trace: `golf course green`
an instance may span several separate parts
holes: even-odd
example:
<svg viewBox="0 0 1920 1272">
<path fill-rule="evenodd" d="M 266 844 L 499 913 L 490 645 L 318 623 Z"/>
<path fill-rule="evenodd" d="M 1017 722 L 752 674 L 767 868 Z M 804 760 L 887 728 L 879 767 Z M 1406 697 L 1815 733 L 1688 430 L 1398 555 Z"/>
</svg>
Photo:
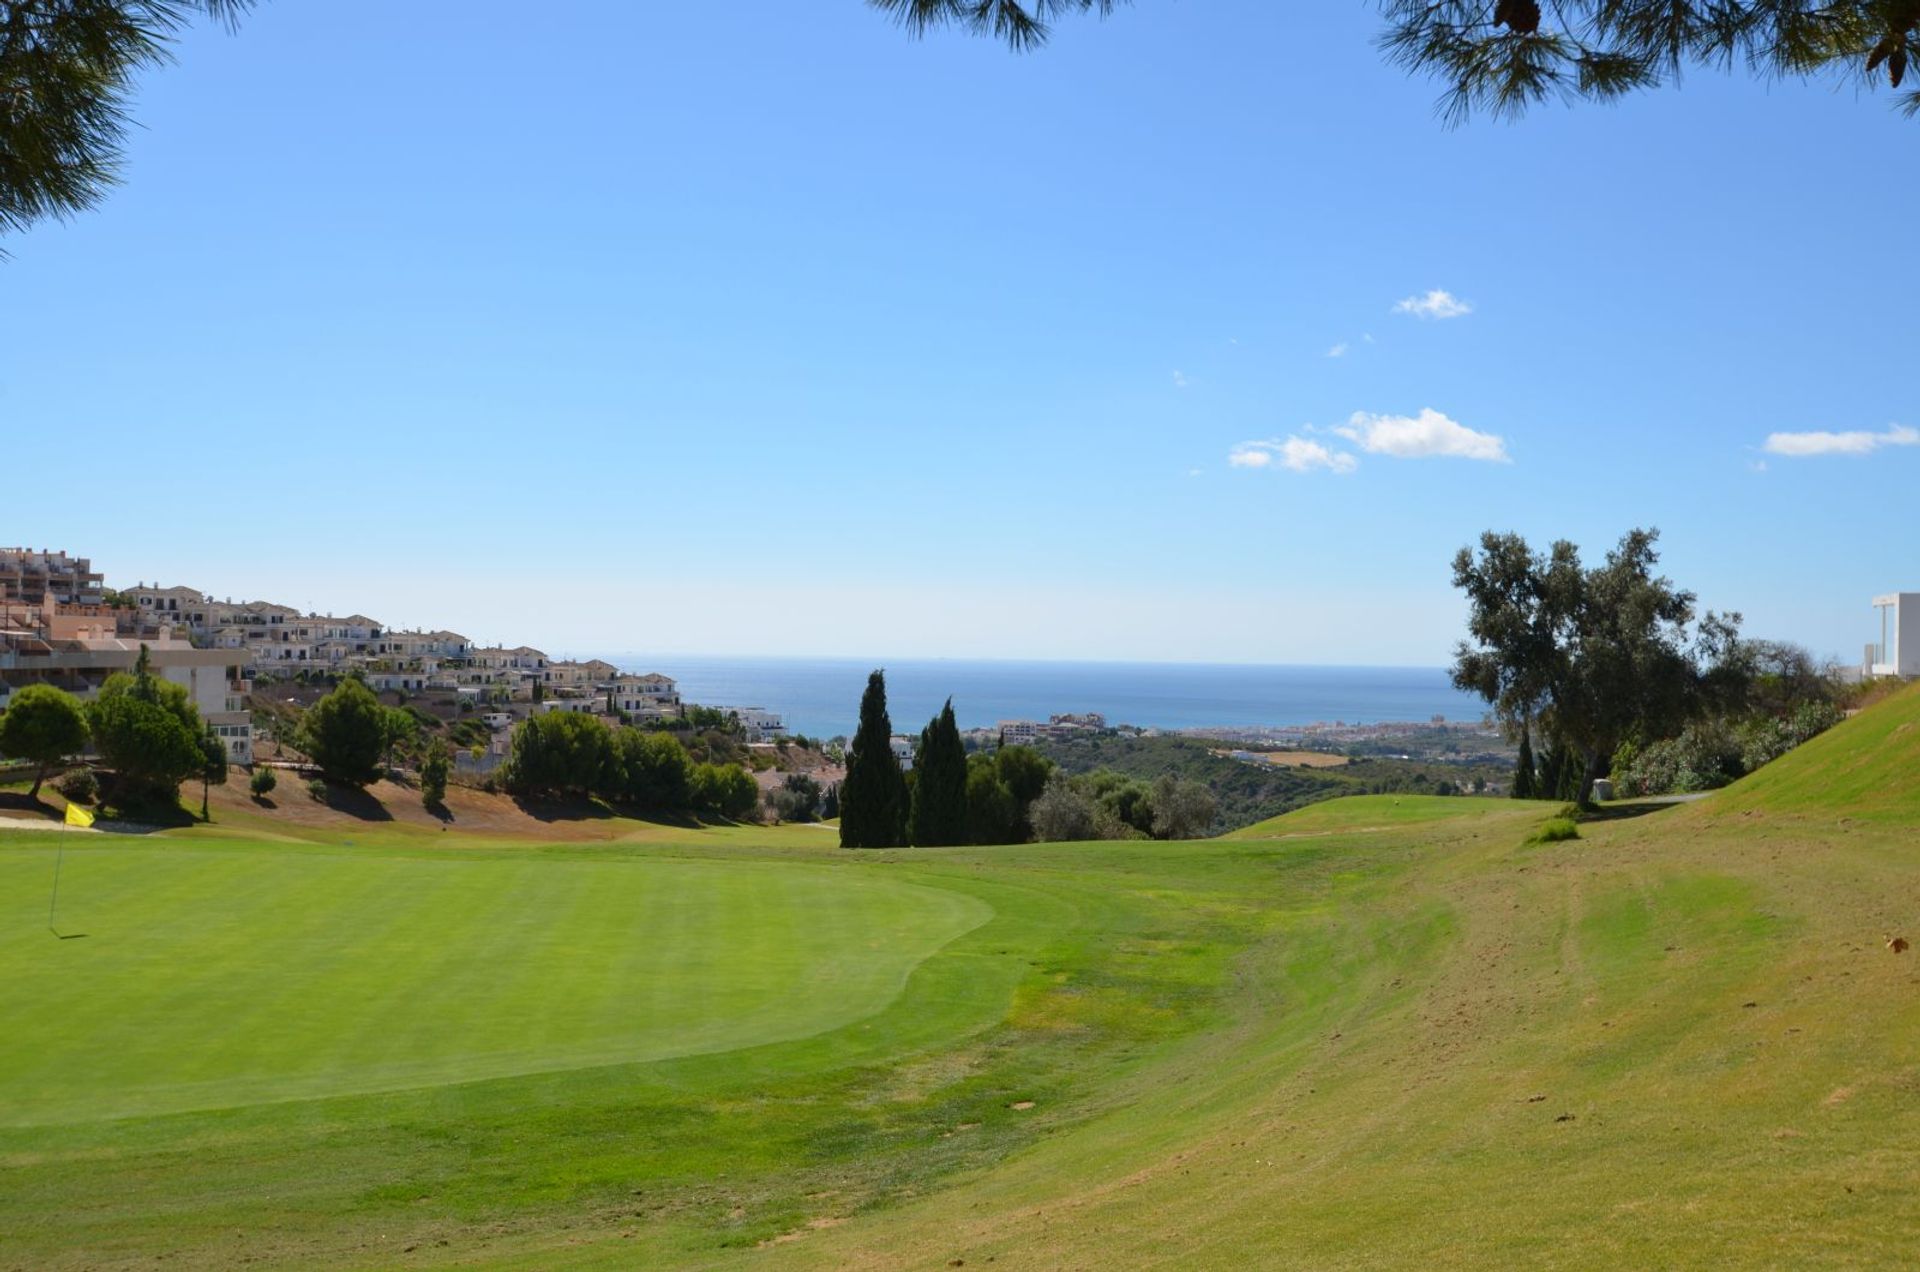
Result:
<svg viewBox="0 0 1920 1272">
<path fill-rule="evenodd" d="M 1920 854 L 1909 784 L 1920 746 L 1920 697 L 1910 691 L 1870 710 L 1725 792 L 1688 806 L 1618 806 L 1562 844 L 1532 841 L 1554 804 L 1383 796 L 1333 801 L 1211 841 L 843 852 L 818 828 L 676 828 L 606 818 L 602 838 L 564 843 L 432 833 L 396 824 L 316 830 L 234 810 L 209 827 L 67 838 L 58 940 L 45 929 L 56 836 L 0 830 L 0 1267 L 23 1267 L 1063 1267 L 1902 1266 L 1920 1232 L 1920 969 L 1889 938 L 1920 937 Z"/>
</svg>

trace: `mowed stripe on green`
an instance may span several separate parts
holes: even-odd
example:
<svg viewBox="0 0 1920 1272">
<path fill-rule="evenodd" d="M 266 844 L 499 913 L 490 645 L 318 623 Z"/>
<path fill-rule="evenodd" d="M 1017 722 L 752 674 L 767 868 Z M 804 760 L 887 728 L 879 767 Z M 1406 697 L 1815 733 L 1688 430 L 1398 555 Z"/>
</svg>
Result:
<svg viewBox="0 0 1920 1272">
<path fill-rule="evenodd" d="M 51 1124 L 365 1092 L 736 1049 L 819 1034 L 882 1011 L 925 957 L 993 916 L 987 902 L 953 891 L 831 868 L 632 857 L 605 861 L 514 856 L 392 857 L 113 845 L 68 850 L 60 928 L 85 937 L 57 942 L 43 927 L 54 847 L 9 836 L 0 857 L 0 993 L 0 1125 Z"/>
</svg>

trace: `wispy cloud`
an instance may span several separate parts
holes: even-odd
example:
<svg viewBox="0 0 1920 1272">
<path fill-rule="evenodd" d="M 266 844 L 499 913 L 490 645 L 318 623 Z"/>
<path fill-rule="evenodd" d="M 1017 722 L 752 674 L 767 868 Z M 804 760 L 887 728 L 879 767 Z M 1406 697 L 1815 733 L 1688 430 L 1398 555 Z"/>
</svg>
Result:
<svg viewBox="0 0 1920 1272">
<path fill-rule="evenodd" d="M 1355 413 L 1345 425 L 1331 430 L 1337 435 L 1357 443 L 1363 451 L 1402 459 L 1444 457 L 1504 463 L 1511 462 L 1502 437 L 1465 427 L 1440 412 L 1425 407 L 1414 417 Z"/>
<path fill-rule="evenodd" d="M 1440 320 L 1462 317 L 1473 312 L 1472 306 L 1444 289 L 1433 289 L 1422 295 L 1411 296 L 1398 301 L 1393 307 L 1393 312 L 1407 314 L 1423 319 Z"/>
<path fill-rule="evenodd" d="M 1350 347 L 1347 342 L 1340 342 L 1331 346 L 1325 353 L 1324 357 L 1337 359 L 1345 356 L 1349 351 Z"/>
<path fill-rule="evenodd" d="M 1769 435 L 1763 446 L 1765 452 L 1783 457 L 1800 458 L 1834 455 L 1865 455 L 1884 447 L 1920 445 L 1920 429 L 1892 424 L 1883 432 L 1855 431 L 1839 431 L 1776 432 Z"/>
<path fill-rule="evenodd" d="M 1343 474 L 1352 472 L 1359 462 L 1351 453 L 1333 450 L 1322 443 L 1293 435 L 1284 438 L 1239 443 L 1229 454 L 1228 461 L 1234 467 L 1261 469 L 1277 466 L 1299 473 L 1321 470 Z"/>
<path fill-rule="evenodd" d="M 1177 369 L 1172 372 L 1172 380 L 1175 387 L 1183 389 L 1188 387 L 1189 382 L 1182 371 Z"/>
</svg>

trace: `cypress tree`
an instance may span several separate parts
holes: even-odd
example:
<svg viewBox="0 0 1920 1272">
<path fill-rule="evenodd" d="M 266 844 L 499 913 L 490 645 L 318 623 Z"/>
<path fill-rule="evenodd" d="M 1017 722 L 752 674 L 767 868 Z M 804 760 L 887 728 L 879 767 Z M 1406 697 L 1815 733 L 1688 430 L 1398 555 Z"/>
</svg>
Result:
<svg viewBox="0 0 1920 1272">
<path fill-rule="evenodd" d="M 891 749 L 891 723 L 887 710 L 883 670 L 873 671 L 861 701 L 859 724 L 848 754 L 847 773 L 840 790 L 840 841 L 843 848 L 884 848 L 903 844 L 908 810 L 906 780 Z"/>
<path fill-rule="evenodd" d="M 1512 799 L 1531 799 L 1536 797 L 1536 780 L 1534 755 L 1531 747 L 1529 730 L 1523 727 L 1519 747 L 1515 776 L 1512 786 Z"/>
<path fill-rule="evenodd" d="M 910 826 L 910 841 L 916 846 L 952 846 L 967 843 L 967 761 L 949 697 L 940 715 L 933 719 L 922 732 L 920 749 L 917 757 Z"/>
<path fill-rule="evenodd" d="M 1553 799 L 1562 785 L 1564 749 L 1558 739 L 1554 739 L 1541 757 L 1536 786 L 1536 797 L 1544 799 Z"/>
</svg>

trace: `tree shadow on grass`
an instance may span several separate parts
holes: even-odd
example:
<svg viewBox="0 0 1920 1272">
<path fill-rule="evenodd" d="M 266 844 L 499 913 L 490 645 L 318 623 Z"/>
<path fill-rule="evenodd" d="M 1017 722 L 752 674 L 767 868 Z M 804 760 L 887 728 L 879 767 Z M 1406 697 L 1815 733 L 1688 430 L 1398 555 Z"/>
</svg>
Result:
<svg viewBox="0 0 1920 1272">
<path fill-rule="evenodd" d="M 324 804 L 330 809 L 363 821 L 393 821 L 393 816 L 379 800 L 362 788 L 329 784 Z"/>
<path fill-rule="evenodd" d="M 1679 802 L 1668 800 L 1657 802 L 1637 802 L 1600 804 L 1583 811 L 1579 819 L 1582 823 L 1628 820 L 1671 810 L 1681 806 Z"/>
<path fill-rule="evenodd" d="M 539 821 L 549 823 L 562 821 L 601 820 L 611 819 L 616 814 L 607 806 L 597 801 L 576 798 L 549 800 L 537 800 L 515 796 L 514 805 L 528 816 Z"/>
<path fill-rule="evenodd" d="M 29 798 L 26 792 L 0 791 L 0 808 L 20 810 L 29 812 L 57 821 L 61 815 L 61 810 L 55 808 L 43 800 L 36 798 Z"/>
</svg>

